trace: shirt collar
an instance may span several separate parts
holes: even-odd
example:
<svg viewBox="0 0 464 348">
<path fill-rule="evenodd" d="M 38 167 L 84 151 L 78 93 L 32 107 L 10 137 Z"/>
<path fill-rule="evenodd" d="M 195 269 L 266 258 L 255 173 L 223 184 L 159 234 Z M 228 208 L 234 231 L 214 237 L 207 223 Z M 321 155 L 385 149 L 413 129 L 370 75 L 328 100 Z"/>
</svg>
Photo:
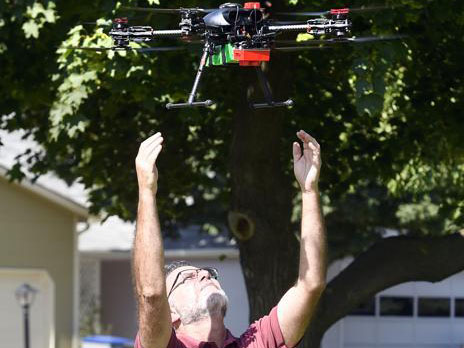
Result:
<svg viewBox="0 0 464 348">
<path fill-rule="evenodd" d="M 180 333 L 176 333 L 177 337 L 185 344 L 186 348 L 196 348 L 204 346 L 206 344 L 216 347 L 216 344 L 215 344 L 211 342 L 206 342 L 200 341 L 187 335 L 182 334 Z M 226 329 L 226 336 L 224 342 L 224 348 L 234 344 L 238 341 L 238 339 L 234 337 L 228 329 Z"/>
</svg>

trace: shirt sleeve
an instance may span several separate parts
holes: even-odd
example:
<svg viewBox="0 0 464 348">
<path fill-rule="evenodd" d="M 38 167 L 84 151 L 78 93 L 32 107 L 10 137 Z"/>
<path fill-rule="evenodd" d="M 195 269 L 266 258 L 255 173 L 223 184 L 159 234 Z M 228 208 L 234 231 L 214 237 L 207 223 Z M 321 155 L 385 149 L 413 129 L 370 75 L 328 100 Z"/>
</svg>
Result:
<svg viewBox="0 0 464 348">
<path fill-rule="evenodd" d="M 244 348 L 287 348 L 285 344 L 284 340 L 278 320 L 277 313 L 277 306 L 271 310 L 269 314 L 256 321 L 252 324 L 250 326 L 240 338 L 240 346 Z"/>
<path fill-rule="evenodd" d="M 176 333 L 175 335 L 175 331 L 173 328 L 170 340 L 166 348 L 184 348 L 184 347 L 177 338 Z M 134 348 L 144 348 L 141 342 L 140 337 L 140 333 L 138 332 L 135 339 L 134 344 Z"/>
</svg>

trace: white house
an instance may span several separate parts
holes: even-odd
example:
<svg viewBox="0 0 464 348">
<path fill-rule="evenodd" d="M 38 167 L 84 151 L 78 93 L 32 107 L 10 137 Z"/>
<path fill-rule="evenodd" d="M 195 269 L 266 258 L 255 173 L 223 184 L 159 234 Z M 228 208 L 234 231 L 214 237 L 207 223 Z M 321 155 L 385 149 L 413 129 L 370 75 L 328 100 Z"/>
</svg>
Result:
<svg viewBox="0 0 464 348">
<path fill-rule="evenodd" d="M 398 285 L 380 292 L 370 301 L 361 306 L 350 315 L 337 322 L 326 334 L 323 341 L 323 348 L 410 348 L 464 348 L 464 271 L 437 283 L 421 282 L 411 282 Z M 346 258 L 331 265 L 328 276 L 332 278 L 346 267 L 352 261 Z"/>
<path fill-rule="evenodd" d="M 15 296 L 15 291 L 20 285 L 27 283 L 38 290 L 35 300 L 31 308 L 30 322 L 32 347 L 63 348 L 78 347 L 78 263 L 76 223 L 88 216 L 86 208 L 61 196 L 54 192 L 36 184 L 32 184 L 26 180 L 19 184 L 12 184 L 4 178 L 5 169 L 0 166 L 0 348 L 23 347 L 23 314 Z"/>
<path fill-rule="evenodd" d="M 30 310 L 30 339 L 31 347 L 44 348 L 77 348 L 79 344 L 78 327 L 78 299 L 79 289 L 77 239 L 76 227 L 78 222 L 87 218 L 87 210 L 84 205 L 69 197 L 74 195 L 63 196 L 57 189 L 67 187 L 61 182 L 45 177 L 34 183 L 26 179 L 19 183 L 10 183 L 5 175 L 19 149 L 28 144 L 18 141 L 18 137 L 7 136 L 2 132 L 1 136 L 4 146 L 0 147 L 0 348 L 24 347 L 24 331 L 22 311 L 15 297 L 15 290 L 24 283 L 29 284 L 38 291 Z"/>
</svg>

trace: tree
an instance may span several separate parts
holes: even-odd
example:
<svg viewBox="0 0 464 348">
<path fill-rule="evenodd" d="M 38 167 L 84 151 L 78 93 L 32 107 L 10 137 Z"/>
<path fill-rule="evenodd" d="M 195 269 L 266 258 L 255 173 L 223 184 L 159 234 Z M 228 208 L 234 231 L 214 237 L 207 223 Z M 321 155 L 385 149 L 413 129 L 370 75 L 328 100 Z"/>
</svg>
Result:
<svg viewBox="0 0 464 348">
<path fill-rule="evenodd" d="M 165 101 L 185 99 L 200 57 L 196 53 L 147 55 L 118 52 L 99 53 L 61 49 L 55 54 L 56 47 L 79 45 L 112 45 L 105 33 L 105 19 L 114 17 L 120 4 L 107 1 L 63 2 L 7 1 L 0 4 L 0 65 L 4 73 L 0 85 L 4 96 L 0 102 L 1 128 L 10 130 L 24 129 L 45 148 L 44 152 L 25 154 L 26 163 L 37 176 L 51 170 L 69 182 L 77 180 L 89 187 L 92 213 L 117 214 L 127 220 L 135 218 L 136 184 L 133 162 L 140 140 L 160 129 L 166 137 L 166 150 L 160 161 L 161 176 L 159 193 L 161 217 L 171 233 L 177 224 L 198 221 L 214 224 L 229 221 L 230 231 L 236 237 L 250 301 L 250 320 L 266 313 L 296 278 L 298 238 L 298 196 L 291 170 L 291 142 L 300 127 L 311 132 L 322 144 L 323 166 L 321 181 L 331 260 L 353 254 L 355 262 L 327 285 L 316 320 L 307 331 L 304 347 L 317 347 L 324 332 L 357 305 L 383 289 L 402 282 L 416 280 L 437 281 L 464 269 L 462 226 L 464 202 L 464 149 L 461 139 L 464 125 L 462 121 L 464 57 L 461 14 L 464 4 L 449 0 L 424 2 L 417 0 L 386 1 L 396 6 L 377 15 L 354 17 L 356 33 L 406 33 L 409 37 L 397 42 L 343 47 L 325 51 L 287 55 L 276 54 L 266 69 L 278 100 L 293 95 L 297 105 L 291 111 L 278 109 L 254 112 L 248 108 L 248 100 L 261 98 L 253 73 L 236 68 L 208 70 L 200 93 L 220 102 L 214 110 L 165 111 Z M 274 4 L 274 10 L 335 8 L 334 1 L 293 1 L 289 4 Z M 156 26 L 175 25 L 177 18 L 157 16 Z M 12 179 L 21 179 L 22 167 L 19 163 L 10 172 Z M 217 6 L 216 1 L 190 2 L 181 5 Z M 77 25 L 100 17 L 100 27 Z M 382 238 L 388 229 L 399 230 L 399 237 Z M 136 19 L 150 23 L 151 16 Z M 170 1 L 169 7 L 181 4 Z M 158 4 L 152 0 L 144 5 Z"/>
</svg>

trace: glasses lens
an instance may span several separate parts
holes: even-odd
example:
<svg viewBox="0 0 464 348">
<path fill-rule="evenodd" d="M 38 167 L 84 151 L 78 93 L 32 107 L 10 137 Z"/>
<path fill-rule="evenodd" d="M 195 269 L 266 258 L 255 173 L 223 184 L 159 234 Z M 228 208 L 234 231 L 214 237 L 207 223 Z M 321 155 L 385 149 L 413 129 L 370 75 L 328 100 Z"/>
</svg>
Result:
<svg viewBox="0 0 464 348">
<path fill-rule="evenodd" d="M 210 275 L 211 278 L 216 279 L 218 278 L 218 270 L 216 268 L 212 268 L 208 267 L 209 268 L 205 268 L 203 269 L 207 270 Z"/>
</svg>

